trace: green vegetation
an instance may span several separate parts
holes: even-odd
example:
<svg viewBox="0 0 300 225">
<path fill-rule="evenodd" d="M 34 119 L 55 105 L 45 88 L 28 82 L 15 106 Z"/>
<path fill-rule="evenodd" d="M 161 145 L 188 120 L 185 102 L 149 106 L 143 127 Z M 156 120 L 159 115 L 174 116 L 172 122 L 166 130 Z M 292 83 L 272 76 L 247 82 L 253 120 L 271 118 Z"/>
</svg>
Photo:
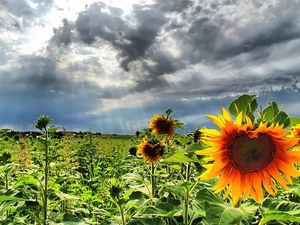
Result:
<svg viewBox="0 0 300 225">
<path fill-rule="evenodd" d="M 154 224 L 163 225 L 201 225 L 261 224 L 300 224 L 300 183 L 298 178 L 294 178 L 289 190 L 282 190 L 280 186 L 275 184 L 278 190 L 276 197 L 264 192 L 264 199 L 258 203 L 251 197 L 240 199 L 237 205 L 233 206 L 230 198 L 223 198 L 227 195 L 223 189 L 217 195 L 213 189 L 218 181 L 218 177 L 210 180 L 200 181 L 199 177 L 205 170 L 205 159 L 195 152 L 209 147 L 202 141 L 202 132 L 198 129 L 185 135 L 172 134 L 163 130 L 167 135 L 158 133 L 163 129 L 157 129 L 157 134 L 153 134 L 150 129 L 138 130 L 134 136 L 107 135 L 95 134 L 88 132 L 68 132 L 64 129 L 58 133 L 57 128 L 47 116 L 41 116 L 35 122 L 36 132 L 26 133 L 18 133 L 3 129 L 0 132 L 0 225 L 16 225 L 25 224 L 44 225 L 48 224 L 75 225 L 91 224 L 108 225 L 150 225 Z M 259 121 L 273 121 L 286 125 L 296 126 L 299 122 L 298 118 L 288 118 L 274 103 L 270 103 L 268 108 L 260 110 Z M 156 116 L 155 126 L 163 126 L 165 122 L 169 123 L 169 118 Z M 231 104 L 232 115 L 240 112 L 240 102 L 236 101 Z M 245 104 L 246 111 L 252 120 L 255 104 Z M 173 124 L 166 129 L 172 129 L 177 124 Z M 145 163 L 144 158 L 151 161 Z M 269 110 L 271 105 L 275 110 Z"/>
</svg>

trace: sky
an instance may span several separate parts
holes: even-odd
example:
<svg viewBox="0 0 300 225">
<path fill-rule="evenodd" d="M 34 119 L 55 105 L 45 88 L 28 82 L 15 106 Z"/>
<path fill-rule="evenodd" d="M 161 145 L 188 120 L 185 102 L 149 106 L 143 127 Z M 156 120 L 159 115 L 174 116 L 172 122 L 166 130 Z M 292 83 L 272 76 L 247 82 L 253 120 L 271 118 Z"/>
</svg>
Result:
<svg viewBox="0 0 300 225">
<path fill-rule="evenodd" d="M 276 101 L 280 107 L 283 103 L 286 114 L 300 117 L 300 0 L 165 0 L 104 0 L 100 1 L 88 0 L 0 0 L 0 128 L 8 128 L 21 131 L 34 130 L 33 123 L 39 115 L 49 115 L 55 125 L 74 131 L 89 131 L 105 133 L 130 134 L 147 127 L 150 119 L 155 113 L 162 114 L 169 108 L 173 109 L 173 117 L 186 124 L 183 132 L 187 133 L 203 126 L 211 126 L 211 121 L 204 115 L 220 113 L 220 107 L 227 107 L 232 100 L 243 94 L 255 94 L 259 105 L 265 107 L 268 101 Z"/>
</svg>

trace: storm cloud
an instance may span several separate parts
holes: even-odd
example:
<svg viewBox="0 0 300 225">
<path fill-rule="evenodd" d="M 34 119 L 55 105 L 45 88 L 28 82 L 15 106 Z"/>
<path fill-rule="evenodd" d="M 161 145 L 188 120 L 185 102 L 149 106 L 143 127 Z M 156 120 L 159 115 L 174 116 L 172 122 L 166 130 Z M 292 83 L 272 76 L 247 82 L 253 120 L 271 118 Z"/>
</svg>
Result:
<svg viewBox="0 0 300 225">
<path fill-rule="evenodd" d="M 217 113 L 220 107 L 228 104 L 234 98 L 243 93 L 258 94 L 261 105 L 270 99 L 286 105 L 291 115 L 299 115 L 299 105 L 300 53 L 300 18 L 299 14 L 300 4 L 292 0 L 282 1 L 216 1 L 212 2 L 191 0 L 158 1 L 131 1 L 126 6 L 120 1 L 90 1 L 85 5 L 72 0 L 63 3 L 52 0 L 37 0 L 25 1 L 0 1 L 0 101 L 2 108 L 0 115 L 0 124 L 15 126 L 22 123 L 21 129 L 27 129 L 32 120 L 40 114 L 50 114 L 60 124 L 73 129 L 87 129 L 92 126 L 94 130 L 117 133 L 129 133 L 148 125 L 147 121 L 153 113 L 163 112 L 168 108 L 173 108 L 175 116 L 187 121 L 187 129 L 192 129 L 205 123 L 204 114 Z"/>
</svg>

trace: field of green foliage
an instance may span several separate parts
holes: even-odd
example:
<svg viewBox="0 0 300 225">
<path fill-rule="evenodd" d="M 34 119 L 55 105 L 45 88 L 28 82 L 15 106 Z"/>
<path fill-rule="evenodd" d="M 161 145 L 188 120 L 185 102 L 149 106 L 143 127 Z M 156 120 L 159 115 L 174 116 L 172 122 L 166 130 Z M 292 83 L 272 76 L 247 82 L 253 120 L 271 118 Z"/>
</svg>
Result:
<svg viewBox="0 0 300 225">
<path fill-rule="evenodd" d="M 259 202 L 255 201 L 251 196 L 239 199 L 238 204 L 233 204 L 224 190 L 216 194 L 213 189 L 218 181 L 218 177 L 212 179 L 204 180 L 197 178 L 208 168 L 203 160 L 203 156 L 194 153 L 208 146 L 201 141 L 201 134 L 198 129 L 185 135 L 169 133 L 159 140 L 151 131 L 153 130 L 146 128 L 132 136 L 104 135 L 89 133 L 57 132 L 58 127 L 52 125 L 49 117 L 42 116 L 35 122 L 36 133 L 30 135 L 18 134 L 11 135 L 10 131 L 2 129 L 0 133 L 0 224 L 5 225 L 31 224 L 38 225 L 54 224 L 71 225 L 91 224 L 152 225 L 194 225 L 201 224 L 205 225 L 256 224 L 300 224 L 300 183 L 298 178 L 294 178 L 288 190 L 283 189 L 277 184 L 272 189 L 278 188 L 278 192 L 273 196 L 264 190 L 264 198 Z M 289 118 L 281 115 L 277 121 L 286 122 Z M 171 121 L 169 117 L 163 117 L 157 116 L 155 121 L 166 118 Z M 293 125 L 300 121 L 295 119 L 288 122 Z M 173 111 L 166 111 L 168 115 Z M 269 112 L 267 107 L 264 112 Z"/>
</svg>

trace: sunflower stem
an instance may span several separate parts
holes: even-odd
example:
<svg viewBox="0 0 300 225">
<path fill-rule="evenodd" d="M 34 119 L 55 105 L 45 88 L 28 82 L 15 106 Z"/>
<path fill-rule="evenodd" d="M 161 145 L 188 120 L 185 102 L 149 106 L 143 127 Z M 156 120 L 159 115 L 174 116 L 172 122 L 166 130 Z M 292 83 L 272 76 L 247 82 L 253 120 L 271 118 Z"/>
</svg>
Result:
<svg viewBox="0 0 300 225">
<path fill-rule="evenodd" d="M 186 165 L 186 172 L 185 176 L 186 178 L 186 182 L 190 181 L 189 180 L 190 169 L 190 165 L 188 162 Z"/>
<path fill-rule="evenodd" d="M 45 133 L 45 169 L 44 173 L 45 178 L 44 189 L 44 195 L 43 193 L 44 199 L 44 204 L 43 208 L 44 214 L 44 223 L 45 225 L 47 224 L 47 220 L 48 204 L 48 185 L 49 167 L 49 155 L 48 157 L 49 151 L 49 142 L 48 144 L 49 139 L 48 135 L 48 131 L 46 128 Z"/>
<path fill-rule="evenodd" d="M 236 205 L 235 204 L 235 208 L 239 208 L 241 206 L 242 198 L 239 198 L 239 199 Z M 242 222 L 240 221 L 235 224 L 237 225 L 242 225 Z"/>
<path fill-rule="evenodd" d="M 151 182 L 151 197 L 154 197 L 155 193 L 156 186 L 155 173 L 155 166 L 153 162 L 151 164 L 151 172 L 150 176 Z"/>
<path fill-rule="evenodd" d="M 189 190 L 186 190 L 185 194 L 184 192 L 184 200 L 183 215 L 183 221 L 184 225 L 188 225 L 189 224 L 188 221 L 188 214 L 189 198 Z"/>
<path fill-rule="evenodd" d="M 189 196 L 190 192 L 189 188 L 185 191 L 184 195 L 184 199 L 183 214 L 183 223 L 186 225 L 190 224 L 189 223 L 188 213 L 189 203 Z M 187 182 L 189 181 L 190 165 L 188 162 L 186 165 L 185 181 Z"/>
<path fill-rule="evenodd" d="M 42 224 L 45 225 L 47 224 L 48 214 L 47 216 L 48 210 L 48 190 L 49 168 L 49 133 L 47 128 L 45 127 L 43 130 L 41 129 L 42 132 L 44 132 L 45 139 L 44 140 L 43 139 L 45 148 L 44 151 L 45 156 L 44 177 L 44 183 L 38 180 L 40 184 L 41 188 L 41 193 L 43 205 L 43 217 Z"/>
<path fill-rule="evenodd" d="M 110 197 L 111 200 L 115 205 L 119 211 L 121 217 L 122 223 L 120 224 L 125 225 L 126 225 L 126 218 L 123 206 L 119 202 L 120 199 L 117 197 L 118 198 L 114 198 Z M 119 224 L 121 223 L 117 220 L 117 221 Z"/>
</svg>

